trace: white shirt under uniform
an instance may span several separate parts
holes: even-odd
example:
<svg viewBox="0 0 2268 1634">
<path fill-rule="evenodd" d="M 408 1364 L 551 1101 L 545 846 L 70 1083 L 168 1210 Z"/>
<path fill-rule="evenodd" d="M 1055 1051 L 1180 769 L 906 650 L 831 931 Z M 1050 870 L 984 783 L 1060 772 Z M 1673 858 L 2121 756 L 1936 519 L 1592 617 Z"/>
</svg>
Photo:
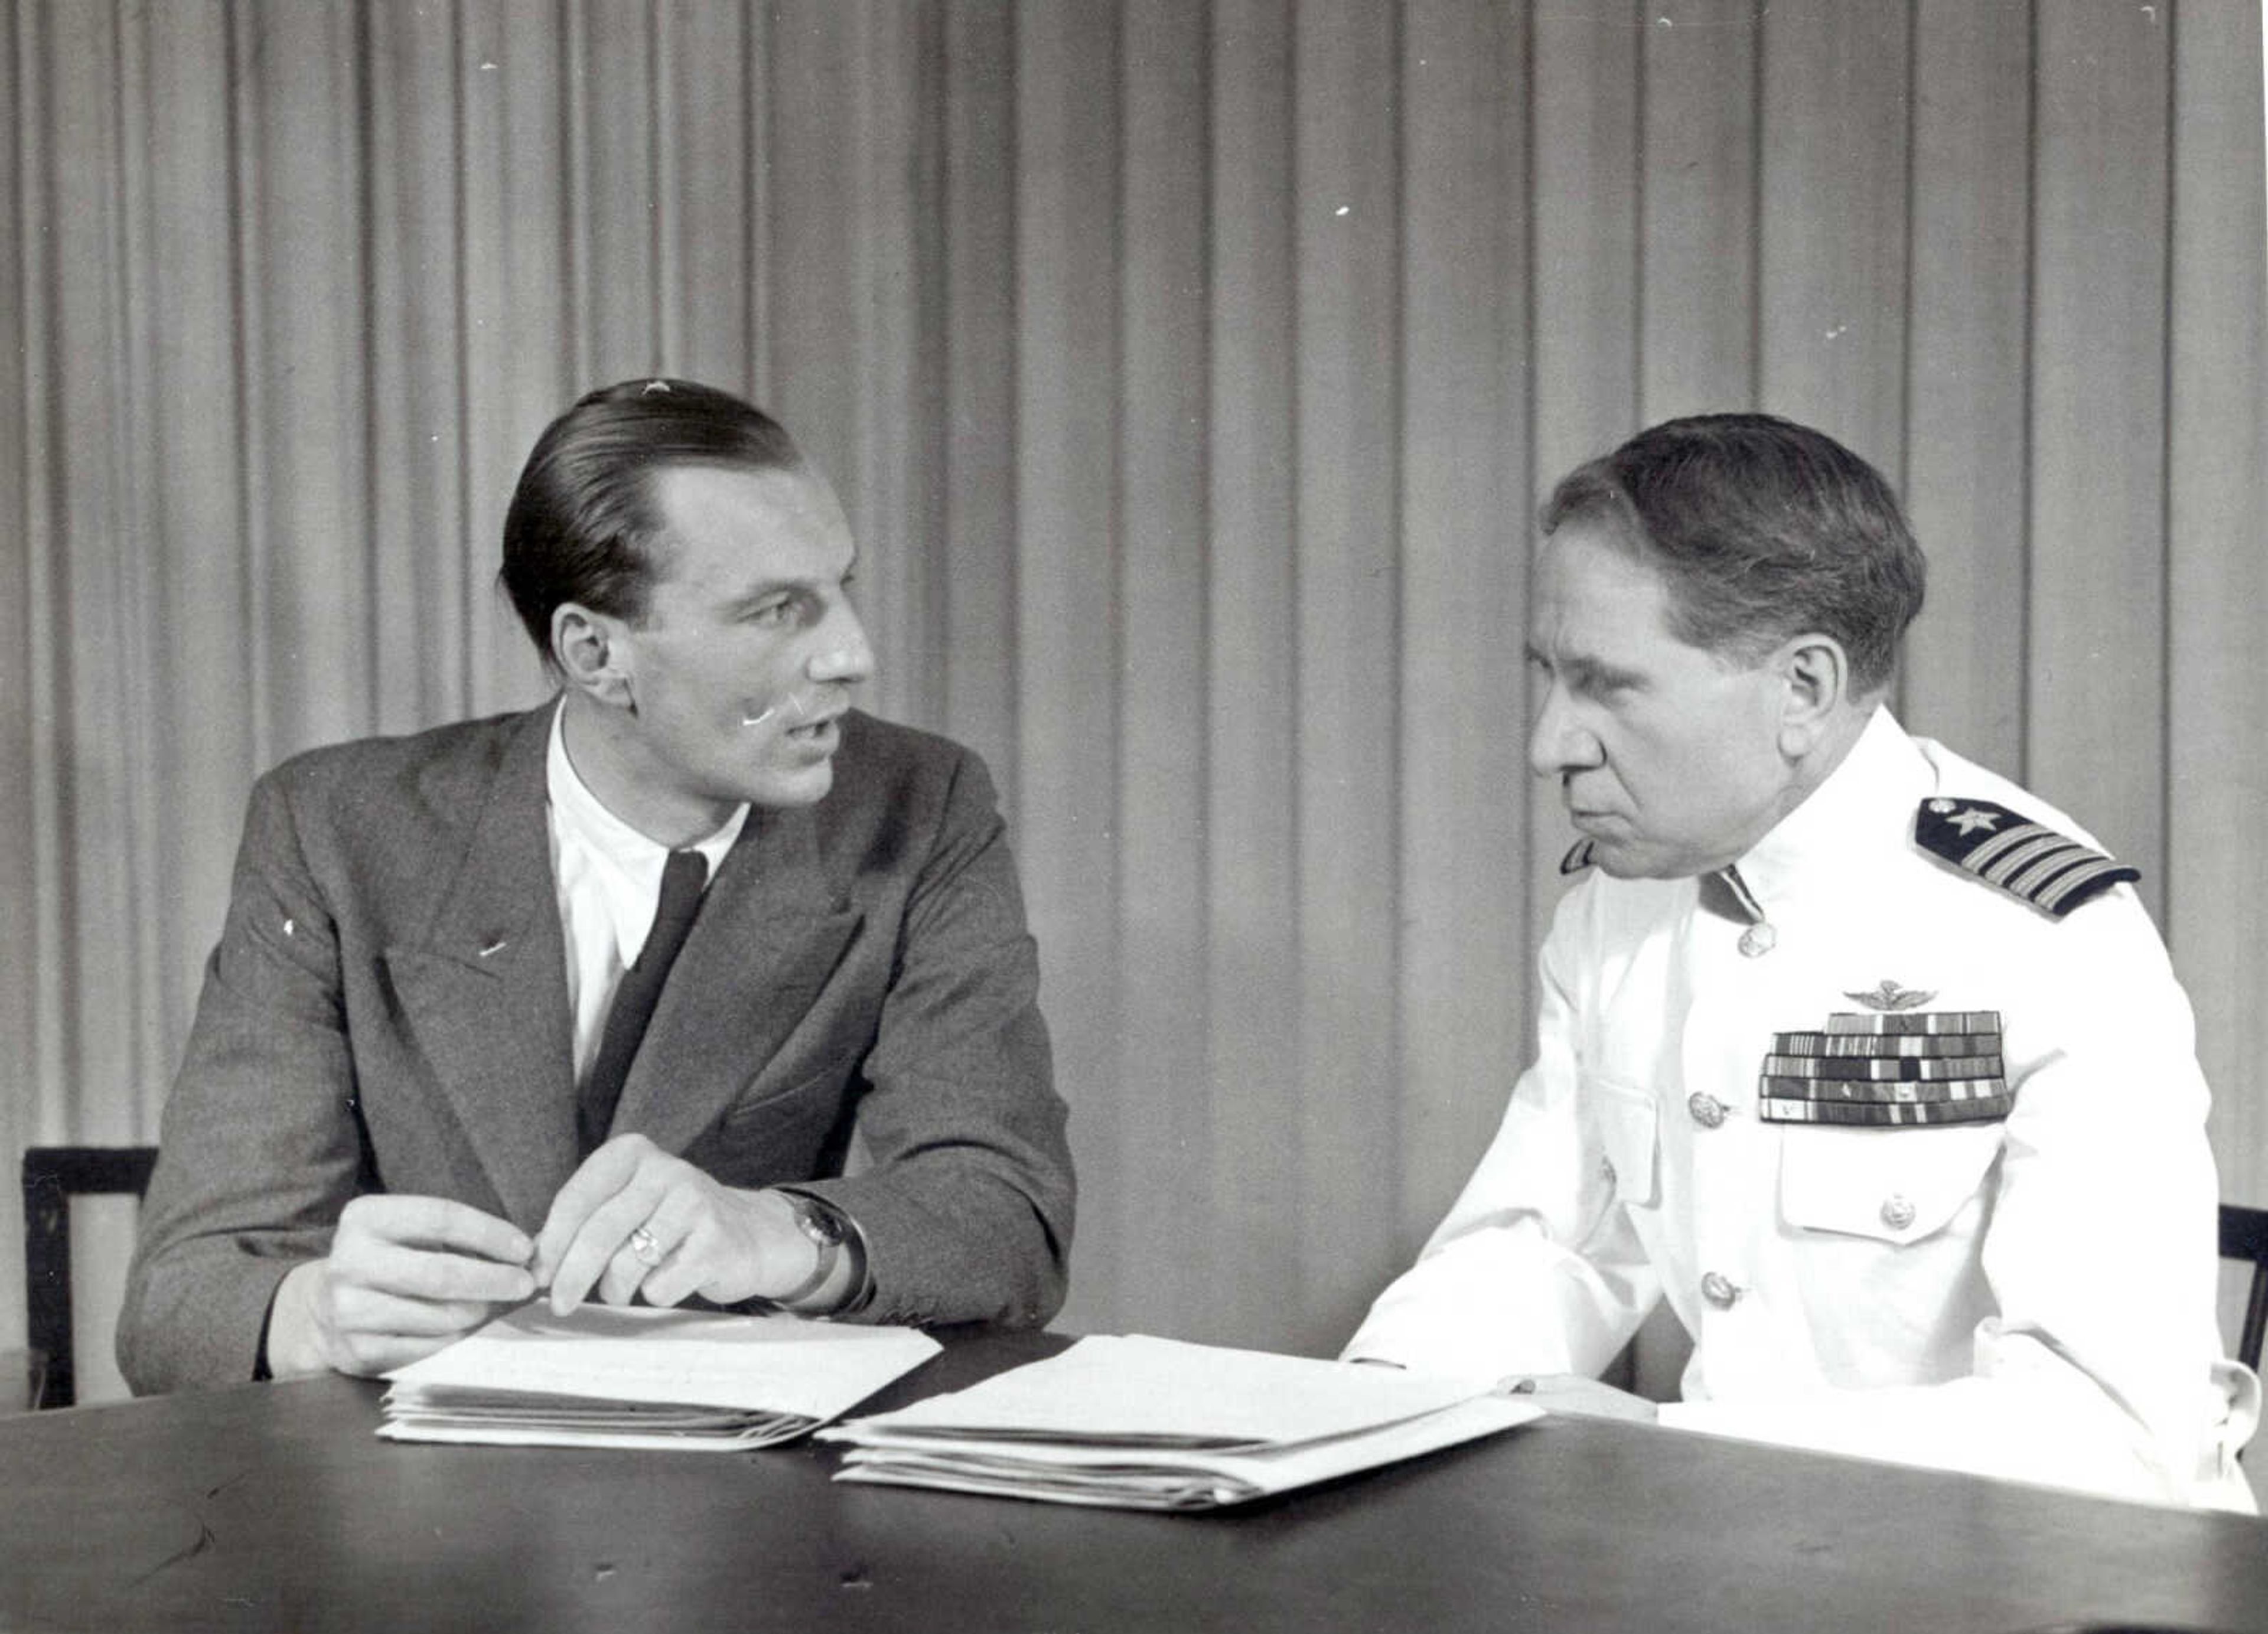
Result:
<svg viewBox="0 0 2268 1634">
<path fill-rule="evenodd" d="M 1600 1372 L 1665 1296 L 1697 1343 L 1668 1424 L 2154 1499 L 2251 1509 L 2235 1458 L 2257 1417 L 2258 1382 L 2221 1358 L 2215 1323 L 2217 1189 L 2190 1007 L 2139 899 L 2122 883 L 2057 916 L 1917 843 L 1917 814 L 1981 843 L 2027 819 L 2074 835 L 2060 813 L 1877 713 L 1840 768 L 1734 866 L 1748 901 L 1714 883 L 1585 877 L 1563 900 L 1543 951 L 1539 1058 L 1516 1085 L 1498 1136 L 1416 1264 L 1380 1296 L 1345 1355 L 1483 1375 Z"/>
</svg>

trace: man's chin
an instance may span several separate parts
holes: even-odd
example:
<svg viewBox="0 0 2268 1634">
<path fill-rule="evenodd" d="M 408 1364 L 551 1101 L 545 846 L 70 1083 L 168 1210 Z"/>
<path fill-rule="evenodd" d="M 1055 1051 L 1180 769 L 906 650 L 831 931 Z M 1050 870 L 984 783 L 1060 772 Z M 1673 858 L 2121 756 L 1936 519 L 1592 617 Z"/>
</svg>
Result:
<svg viewBox="0 0 2268 1634">
<path fill-rule="evenodd" d="M 1590 860 L 1598 872 L 1616 880 L 1671 880 L 1692 877 L 1706 870 L 1696 868 L 1649 847 L 1616 840 L 1593 836 Z"/>
<path fill-rule="evenodd" d="M 832 790 L 833 774 L 831 759 L 786 771 L 774 772 L 757 778 L 749 787 L 745 796 L 752 806 L 770 809 L 784 809 L 813 806 L 821 802 Z"/>
<path fill-rule="evenodd" d="M 1599 873 L 1617 880 L 1636 880 L 1654 877 L 1642 865 L 1641 858 L 1610 850 L 1604 843 L 1594 842 L 1590 860 Z"/>
</svg>

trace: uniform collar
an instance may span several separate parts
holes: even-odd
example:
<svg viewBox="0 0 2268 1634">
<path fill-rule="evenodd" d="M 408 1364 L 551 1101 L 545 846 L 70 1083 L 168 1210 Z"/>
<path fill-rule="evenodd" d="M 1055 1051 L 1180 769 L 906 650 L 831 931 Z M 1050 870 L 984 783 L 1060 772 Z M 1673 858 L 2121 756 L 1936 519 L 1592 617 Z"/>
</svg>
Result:
<svg viewBox="0 0 2268 1634">
<path fill-rule="evenodd" d="M 1918 801 L 1935 787 L 1935 773 L 1915 742 L 1904 732 L 1887 707 L 1878 705 L 1849 752 L 1827 779 L 1735 863 L 1742 881 L 1768 914 L 1775 904 L 1849 878 L 1852 869 L 1877 866 L 1886 843 L 1896 847 Z"/>
</svg>

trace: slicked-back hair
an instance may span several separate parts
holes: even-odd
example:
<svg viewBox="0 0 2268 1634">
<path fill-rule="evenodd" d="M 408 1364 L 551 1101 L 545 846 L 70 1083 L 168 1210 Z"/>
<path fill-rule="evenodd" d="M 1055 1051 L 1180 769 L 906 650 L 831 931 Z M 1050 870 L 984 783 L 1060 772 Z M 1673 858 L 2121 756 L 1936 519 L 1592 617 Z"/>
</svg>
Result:
<svg viewBox="0 0 2268 1634">
<path fill-rule="evenodd" d="M 656 569 L 656 543 L 663 524 L 652 490 L 652 476 L 671 465 L 702 465 L 762 471 L 803 472 L 808 468 L 789 433 L 768 415 L 730 394 L 686 379 L 648 378 L 603 386 L 586 394 L 546 428 L 526 461 L 505 517 L 500 578 L 519 615 L 548 664 L 552 662 L 550 622 L 558 607 L 570 602 L 633 622 L 644 618 Z"/>
<path fill-rule="evenodd" d="M 1670 420 L 1642 431 L 1609 454 L 1580 466 L 1556 486 L 1540 516 L 1546 537 L 1573 522 L 1605 526 L 1665 577 L 1670 632 L 1685 643 L 1734 661 L 1754 664 L 1793 636 L 1815 632 L 1833 636 L 1849 656 L 1852 693 L 1863 698 L 1886 688 L 1894 673 L 1899 642 L 1924 600 L 1926 566 L 1893 489 L 1873 467 L 1829 436 L 1778 417 L 1762 414 L 1718 414 Z"/>
</svg>

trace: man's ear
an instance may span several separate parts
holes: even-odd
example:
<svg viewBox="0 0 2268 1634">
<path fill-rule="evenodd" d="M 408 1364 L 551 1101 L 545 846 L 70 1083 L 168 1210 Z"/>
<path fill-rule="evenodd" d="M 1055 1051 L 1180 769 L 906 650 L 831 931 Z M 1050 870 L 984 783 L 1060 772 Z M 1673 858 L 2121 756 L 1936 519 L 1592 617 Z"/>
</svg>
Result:
<svg viewBox="0 0 2268 1634">
<path fill-rule="evenodd" d="M 567 685 L 605 704 L 636 712 L 633 656 L 630 644 L 623 638 L 626 628 L 622 620 L 569 601 L 555 609 L 551 622 L 551 649 L 553 659 Z"/>
<path fill-rule="evenodd" d="M 1850 698 L 1851 672 L 1847 653 L 1836 638 L 1820 632 L 1808 632 L 1789 639 L 1774 656 L 1773 667 L 1783 686 L 1778 740 L 1780 750 L 1791 762 L 1805 758 L 1822 741 Z"/>
</svg>

